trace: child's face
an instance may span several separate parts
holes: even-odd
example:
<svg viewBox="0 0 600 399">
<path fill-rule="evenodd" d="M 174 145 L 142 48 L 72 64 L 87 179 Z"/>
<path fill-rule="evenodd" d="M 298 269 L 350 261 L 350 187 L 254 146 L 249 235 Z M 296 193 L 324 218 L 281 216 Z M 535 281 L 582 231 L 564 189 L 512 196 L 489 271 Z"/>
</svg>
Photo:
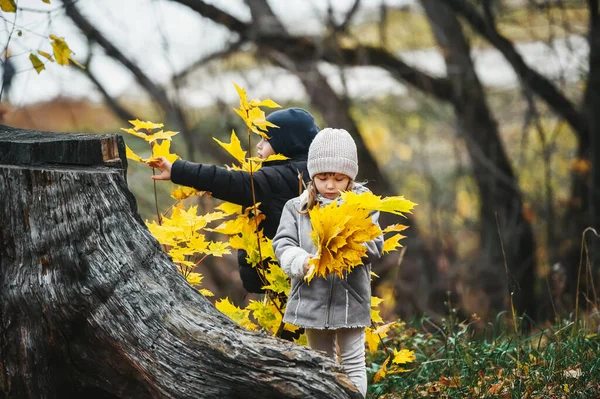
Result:
<svg viewBox="0 0 600 399">
<path fill-rule="evenodd" d="M 350 178 L 344 174 L 336 173 L 324 173 L 315 175 L 314 180 L 315 187 L 320 194 L 325 197 L 329 199 L 334 199 L 338 197 L 341 191 L 345 191 L 350 183 Z"/>
<path fill-rule="evenodd" d="M 275 154 L 275 153 L 272 147 L 268 141 L 263 138 L 262 138 L 260 142 L 256 145 L 257 150 L 257 154 L 258 158 L 262 159 L 266 159 L 269 156 Z"/>
</svg>

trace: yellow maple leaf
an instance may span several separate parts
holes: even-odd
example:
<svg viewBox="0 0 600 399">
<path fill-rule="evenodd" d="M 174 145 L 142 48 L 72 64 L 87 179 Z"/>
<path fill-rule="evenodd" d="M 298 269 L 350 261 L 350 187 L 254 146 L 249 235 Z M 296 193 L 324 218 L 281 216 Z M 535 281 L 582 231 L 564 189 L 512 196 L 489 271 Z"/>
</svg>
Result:
<svg viewBox="0 0 600 399">
<path fill-rule="evenodd" d="M 185 277 L 188 283 L 192 286 L 196 286 L 201 284 L 203 279 L 203 275 L 199 273 L 191 272 L 185 276 Z"/>
<path fill-rule="evenodd" d="M 294 339 L 294 342 L 299 345 L 304 346 L 308 346 L 308 341 L 306 335 L 307 334 L 302 334 L 296 339 Z"/>
<path fill-rule="evenodd" d="M 383 233 L 398 232 L 400 232 L 405 230 L 409 227 L 408 226 L 400 224 L 395 224 L 387 226 L 384 230 L 383 228 Z"/>
<path fill-rule="evenodd" d="M 370 352 L 372 353 L 376 353 L 378 346 L 381 341 L 380 337 L 376 334 L 374 329 L 367 327 L 365 330 L 365 340 L 367 343 Z"/>
<path fill-rule="evenodd" d="M 265 279 L 267 280 L 268 284 L 262 287 L 262 288 L 266 290 L 270 290 L 276 293 L 283 293 L 288 297 L 291 286 L 290 285 L 290 281 L 287 275 L 279 265 L 275 263 L 269 263 L 269 266 L 265 274 Z"/>
<path fill-rule="evenodd" d="M 216 302 L 215 307 L 220 311 L 229 317 L 238 324 L 245 328 L 250 329 L 248 330 L 256 331 L 258 327 L 249 319 L 250 311 L 249 309 L 242 309 L 234 305 L 229 301 L 228 296 L 226 298 Z"/>
<path fill-rule="evenodd" d="M 277 128 L 277 126 L 266 120 L 265 112 L 259 108 L 264 106 L 266 107 L 275 108 L 280 107 L 280 105 L 269 99 L 261 101 L 257 99 L 254 99 L 248 102 L 247 95 L 244 89 L 233 83 L 240 99 L 240 108 L 234 110 L 244 121 L 248 128 L 252 131 L 258 134 L 265 139 L 269 139 L 269 136 L 265 133 L 269 127 Z"/>
<path fill-rule="evenodd" d="M 38 54 L 39 54 L 47 59 L 52 62 L 54 62 L 54 60 L 51 54 L 48 53 L 41 50 L 38 50 Z"/>
<path fill-rule="evenodd" d="M 160 123 L 156 123 L 149 121 L 141 121 L 138 119 L 134 120 L 129 120 L 129 121 L 134 127 L 135 131 L 142 129 L 149 131 L 150 130 L 158 129 L 163 128 L 164 124 Z"/>
<path fill-rule="evenodd" d="M 396 324 L 396 322 L 393 322 L 378 326 L 376 329 L 366 327 L 366 337 L 365 339 L 368 345 L 370 353 L 376 353 L 380 342 L 382 341 L 382 339 L 387 337 L 387 333 L 391 327 Z"/>
<path fill-rule="evenodd" d="M 246 309 L 251 310 L 253 316 L 261 327 L 273 335 L 275 335 L 279 328 L 282 322 L 282 315 L 271 301 L 257 301 L 251 300 Z M 274 302 L 279 303 L 279 301 L 276 297 Z"/>
<path fill-rule="evenodd" d="M 208 248 L 209 249 L 205 252 L 210 255 L 220 257 L 225 254 L 229 254 L 232 252 L 229 248 L 229 243 L 223 242 L 216 242 L 214 241 L 209 244 Z"/>
<path fill-rule="evenodd" d="M 141 157 L 136 154 L 126 145 L 126 157 L 131 160 L 144 163 L 144 161 Z"/>
<path fill-rule="evenodd" d="M 392 363 L 397 364 L 401 364 L 410 363 L 414 362 L 416 358 L 414 354 L 414 351 L 406 350 L 408 349 L 403 349 L 399 351 L 396 350 L 398 349 L 394 349 L 394 357 L 392 361 Z"/>
<path fill-rule="evenodd" d="M 267 156 L 269 157 L 262 159 L 264 158 L 253 157 L 247 159 L 250 161 L 252 161 L 257 163 L 261 163 L 275 161 L 285 160 L 289 159 L 289 158 L 281 154 L 274 154 L 272 155 Z"/>
<path fill-rule="evenodd" d="M 66 66 L 70 65 L 69 62 L 71 62 L 84 70 L 86 68 L 80 64 L 71 57 L 72 51 L 69 47 L 64 38 L 52 34 L 48 37 L 51 39 L 51 43 L 53 50 L 54 58 L 58 64 Z"/>
<path fill-rule="evenodd" d="M 159 144 L 153 145 L 152 150 L 152 159 L 155 159 L 161 156 L 165 158 L 171 163 L 175 162 L 179 157 L 178 155 L 170 153 L 170 148 L 171 140 L 164 140 Z"/>
<path fill-rule="evenodd" d="M 200 293 L 206 297 L 213 297 L 215 296 L 214 293 L 207 289 L 203 289 L 205 288 L 198 290 Z"/>
<path fill-rule="evenodd" d="M 243 164 L 245 161 L 246 151 L 242 150 L 241 143 L 234 130 L 232 130 L 231 139 L 231 143 L 224 143 L 214 137 L 213 139 L 220 145 L 231 155 L 239 162 Z"/>
<path fill-rule="evenodd" d="M 371 308 L 371 320 L 375 323 L 382 323 L 384 322 L 381 316 L 380 315 L 380 310 L 375 308 Z"/>
<path fill-rule="evenodd" d="M 0 9 L 5 12 L 11 12 L 15 13 L 17 9 L 16 4 L 14 0 L 0 0 Z"/>
<path fill-rule="evenodd" d="M 192 254 L 199 253 L 206 253 L 206 251 L 209 246 L 209 242 L 205 240 L 205 236 L 202 234 L 195 234 L 186 241 L 186 247 L 194 253 Z"/>
<path fill-rule="evenodd" d="M 196 195 L 200 195 L 204 193 L 204 191 L 199 191 L 191 187 L 183 186 L 179 186 L 171 192 L 171 197 L 177 200 L 183 200 L 192 196 Z"/>
<path fill-rule="evenodd" d="M 270 137 L 265 133 L 269 127 L 275 128 L 279 127 L 266 120 L 266 116 L 264 111 L 259 108 L 250 108 L 247 112 L 247 117 L 243 118 L 247 125 L 251 130 L 259 135 L 267 141 Z"/>
<path fill-rule="evenodd" d="M 281 106 L 272 100 L 268 99 L 260 101 L 261 100 L 256 99 L 252 99 L 249 103 L 250 106 L 255 107 L 262 107 L 277 108 L 281 108 Z"/>
<path fill-rule="evenodd" d="M 179 227 L 175 226 L 171 226 L 159 225 L 154 221 L 150 222 L 145 222 L 152 235 L 156 238 L 158 242 L 164 245 L 175 246 L 180 240 L 180 238 L 183 234 L 183 229 Z"/>
<path fill-rule="evenodd" d="M 148 135 L 142 132 L 138 132 L 137 130 L 130 128 L 120 128 L 120 130 L 124 131 L 137 137 L 141 138 L 145 140 L 148 138 Z"/>
<path fill-rule="evenodd" d="M 42 70 L 46 69 L 45 68 L 45 66 L 43 62 L 34 54 L 30 54 L 29 58 L 31 63 L 38 74 L 40 74 Z"/>
<path fill-rule="evenodd" d="M 186 236 L 190 237 L 193 232 L 203 228 L 207 225 L 207 221 L 204 215 L 197 215 L 197 205 L 191 206 L 187 209 L 183 208 L 183 204 L 180 203 L 173 207 L 171 218 L 163 218 L 163 225 L 168 226 L 177 226 L 185 229 Z"/>
<path fill-rule="evenodd" d="M 233 83 L 234 86 L 238 94 L 240 101 L 240 109 L 245 111 L 245 110 L 249 110 L 250 106 L 248 102 L 247 95 L 244 89 L 238 86 L 237 84 Z"/>
<path fill-rule="evenodd" d="M 375 375 L 374 378 L 373 382 L 376 383 L 383 378 L 385 378 L 386 374 L 387 365 L 390 359 L 390 356 L 388 356 L 380 368 Z"/>
<path fill-rule="evenodd" d="M 351 191 L 341 193 L 341 195 L 344 202 L 357 205 L 364 209 L 374 210 L 404 216 L 404 213 L 411 213 L 412 209 L 418 204 L 412 202 L 406 199 L 402 196 L 394 196 L 382 198 L 370 192 L 365 192 L 358 194 Z"/>
<path fill-rule="evenodd" d="M 376 307 L 380 305 L 383 301 L 383 299 L 378 297 L 372 296 L 371 299 L 371 307 Z"/>
<path fill-rule="evenodd" d="M 393 251 L 402 246 L 399 242 L 400 238 L 401 239 L 406 237 L 400 234 L 396 234 L 391 237 L 385 240 L 384 242 L 383 249 L 383 254 Z"/>
<path fill-rule="evenodd" d="M 227 215 L 240 214 L 242 213 L 242 206 L 237 204 L 234 204 L 229 202 L 225 202 L 215 208 L 227 214 Z"/>
<path fill-rule="evenodd" d="M 157 140 L 172 140 L 172 137 L 178 134 L 179 134 L 179 132 L 169 131 L 162 131 L 149 135 L 146 139 L 147 142 L 151 143 Z"/>
</svg>

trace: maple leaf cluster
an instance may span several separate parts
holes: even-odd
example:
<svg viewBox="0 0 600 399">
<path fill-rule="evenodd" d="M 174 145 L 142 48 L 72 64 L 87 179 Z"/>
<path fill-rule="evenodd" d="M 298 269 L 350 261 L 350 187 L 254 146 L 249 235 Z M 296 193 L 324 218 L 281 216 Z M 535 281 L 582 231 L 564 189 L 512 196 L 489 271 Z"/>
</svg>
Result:
<svg viewBox="0 0 600 399">
<path fill-rule="evenodd" d="M 309 260 L 310 269 L 305 278 L 309 282 L 316 276 L 325 277 L 329 274 L 335 273 L 341 277 L 346 273 L 362 263 L 362 258 L 366 255 L 367 249 L 364 244 L 386 233 L 401 231 L 408 227 L 403 225 L 392 225 L 382 231 L 372 220 L 371 216 L 373 211 L 382 211 L 404 216 L 404 213 L 410 213 L 416 204 L 399 196 L 381 198 L 369 192 L 359 193 L 345 192 L 340 194 L 343 202 L 339 204 L 335 201 L 326 206 L 315 206 L 309 213 L 313 230 L 310 235 L 318 251 L 317 255 Z M 399 242 L 404 236 L 397 234 L 385 240 L 383 249 L 385 253 L 402 246 Z"/>
</svg>

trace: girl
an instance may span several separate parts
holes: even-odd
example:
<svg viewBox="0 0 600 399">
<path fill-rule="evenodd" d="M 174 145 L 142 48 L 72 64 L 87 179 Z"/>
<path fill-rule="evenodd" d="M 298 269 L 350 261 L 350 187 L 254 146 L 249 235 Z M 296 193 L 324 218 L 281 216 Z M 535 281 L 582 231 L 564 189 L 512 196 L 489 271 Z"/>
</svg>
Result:
<svg viewBox="0 0 600 399">
<path fill-rule="evenodd" d="M 308 211 L 317 204 L 326 205 L 334 201 L 341 201 L 340 192 L 350 190 L 359 193 L 369 190 L 354 181 L 358 172 L 357 149 L 354 141 L 346 130 L 327 128 L 318 133 L 309 148 L 307 166 L 311 181 L 305 191 L 298 197 L 288 201 L 283 210 L 278 230 L 273 240 L 274 250 L 282 268 L 292 278 L 292 285 L 283 321 L 305 328 L 309 345 L 312 349 L 324 351 L 330 356 L 337 360 L 336 343 L 339 348 L 342 367 L 364 397 L 367 389 L 365 357 L 365 327 L 370 325 L 371 296 L 370 277 L 370 263 L 382 256 L 383 236 L 366 243 L 368 259 L 364 259 L 364 266 L 357 266 L 343 278 L 331 273 L 327 278 L 314 277 L 308 285 L 303 279 L 308 271 L 308 260 L 318 252 L 309 235 L 312 229 Z M 378 224 L 378 212 L 372 215 L 373 223 Z"/>
</svg>

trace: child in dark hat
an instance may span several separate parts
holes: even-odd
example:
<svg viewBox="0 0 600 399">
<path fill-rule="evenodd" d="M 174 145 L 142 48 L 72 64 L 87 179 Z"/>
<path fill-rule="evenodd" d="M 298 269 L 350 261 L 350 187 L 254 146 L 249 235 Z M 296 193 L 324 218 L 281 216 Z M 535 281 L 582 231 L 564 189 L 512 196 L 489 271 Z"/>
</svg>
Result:
<svg viewBox="0 0 600 399">
<path fill-rule="evenodd" d="M 257 171 L 253 175 L 256 202 L 260 202 L 259 208 L 266 218 L 260 225 L 266 237 L 273 238 L 277 230 L 283 207 L 288 200 L 297 196 L 303 189 L 299 176 L 308 184 L 307 158 L 308 150 L 319 129 L 310 113 L 300 108 L 288 108 L 271 113 L 265 118 L 279 128 L 268 128 L 268 140 L 263 139 L 256 145 L 258 157 L 264 159 L 273 154 L 282 154 L 290 159 L 283 161 L 268 161 Z M 161 173 L 152 177 L 156 180 L 170 180 L 174 183 L 192 187 L 198 190 L 211 192 L 213 197 L 247 207 L 253 205 L 250 175 L 247 171 L 229 170 L 223 167 L 209 164 L 200 164 L 182 160 L 177 160 L 172 164 L 162 157 L 149 165 L 159 169 Z M 238 250 L 238 264 L 240 275 L 244 287 L 248 292 L 261 293 L 263 284 L 256 269 L 246 261 L 246 251 Z"/>
</svg>

